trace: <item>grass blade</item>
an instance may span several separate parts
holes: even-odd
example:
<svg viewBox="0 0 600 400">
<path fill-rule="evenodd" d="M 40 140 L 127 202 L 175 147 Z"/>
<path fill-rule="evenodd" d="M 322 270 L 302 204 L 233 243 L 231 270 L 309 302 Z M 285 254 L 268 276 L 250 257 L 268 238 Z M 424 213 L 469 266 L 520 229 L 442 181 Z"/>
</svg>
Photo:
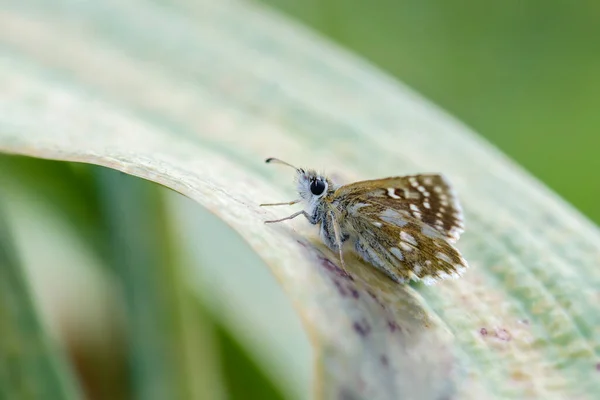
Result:
<svg viewBox="0 0 600 400">
<path fill-rule="evenodd" d="M 56 344 L 49 340 L 44 328 L 38 317 L 35 305 L 29 291 L 26 275 L 17 257 L 16 251 L 1 209 L 0 210 L 0 398 L 11 399 L 25 399 L 48 398 L 63 400 L 81 398 L 78 387 L 64 358 L 57 348 Z"/>
<path fill-rule="evenodd" d="M 202 348 L 203 336 L 196 304 L 189 291 L 173 250 L 173 244 L 158 189 L 150 184 L 107 169 L 95 169 L 105 218 L 113 265 L 123 285 L 128 318 L 131 367 L 135 397 L 140 399 L 161 398 L 220 398 L 218 377 L 216 373 L 204 373 L 206 368 L 219 369 L 208 348 Z M 199 380 L 198 373 L 205 378 Z"/>
</svg>

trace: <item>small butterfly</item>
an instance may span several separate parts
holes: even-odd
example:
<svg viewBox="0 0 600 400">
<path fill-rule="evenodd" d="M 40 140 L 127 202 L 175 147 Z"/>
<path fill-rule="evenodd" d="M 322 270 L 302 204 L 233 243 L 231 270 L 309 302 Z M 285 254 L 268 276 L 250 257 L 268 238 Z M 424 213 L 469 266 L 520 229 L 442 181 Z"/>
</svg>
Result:
<svg viewBox="0 0 600 400">
<path fill-rule="evenodd" d="M 286 203 L 260 204 L 264 206 L 291 205 L 303 202 L 304 209 L 284 218 L 265 222 L 274 223 L 292 219 L 303 214 L 310 223 L 319 226 L 321 239 L 330 249 L 339 253 L 341 264 L 345 268 L 343 257 L 343 245 L 349 242 L 360 257 L 385 273 L 396 282 L 403 283 L 409 280 L 420 280 L 429 285 L 438 280 L 459 277 L 468 266 L 466 261 L 452 244 L 457 241 L 464 230 L 462 210 L 455 194 L 450 185 L 441 175 L 431 174 L 404 176 L 362 181 L 345 185 L 336 185 L 327 177 L 312 170 L 305 170 L 275 158 L 267 158 L 266 163 L 277 163 L 289 166 L 296 170 L 297 188 L 300 198 Z"/>
</svg>

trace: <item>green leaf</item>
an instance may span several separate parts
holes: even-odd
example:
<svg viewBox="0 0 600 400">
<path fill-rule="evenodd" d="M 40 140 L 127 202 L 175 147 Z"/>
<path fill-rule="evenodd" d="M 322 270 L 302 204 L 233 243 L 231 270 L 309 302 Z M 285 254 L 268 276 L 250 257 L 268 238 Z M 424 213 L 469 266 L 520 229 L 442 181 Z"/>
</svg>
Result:
<svg viewBox="0 0 600 400">
<path fill-rule="evenodd" d="M 278 388 L 290 398 L 305 399 L 310 393 L 312 354 L 306 333 L 302 329 L 301 321 L 281 286 L 254 251 L 234 230 L 224 224 L 220 219 L 201 208 L 193 201 L 173 193 L 166 197 L 166 204 L 173 221 L 174 234 L 178 239 L 179 249 L 183 262 L 189 266 L 188 282 L 202 303 L 219 322 L 250 355 Z M 224 351 L 224 367 L 228 376 L 233 369 L 227 365 L 227 360 L 232 360 L 232 353 L 234 349 L 230 347 Z M 245 389 L 228 385 L 228 395 L 233 396 L 244 391 L 253 390 L 251 386 Z M 234 377 L 227 377 L 230 384 L 241 379 Z M 226 345 L 232 341 L 225 338 L 222 342 Z M 254 382 L 253 386 L 259 386 L 261 382 Z"/>
<path fill-rule="evenodd" d="M 0 210 L 0 398 L 13 399 L 35 399 L 39 398 L 66 399 L 74 399 L 81 398 L 78 387 L 55 343 L 46 335 L 44 327 L 37 314 L 36 307 L 31 297 L 26 277 L 19 261 L 1 209 Z"/>
<path fill-rule="evenodd" d="M 110 170 L 97 168 L 94 172 L 101 197 L 101 203 L 107 227 L 106 232 L 111 251 L 109 258 L 124 288 L 126 311 L 128 318 L 128 332 L 131 351 L 130 359 L 134 396 L 139 399 L 196 398 L 219 398 L 220 384 L 217 374 L 210 369 L 219 369 L 219 364 L 215 358 L 215 350 L 206 345 L 214 344 L 210 337 L 210 325 L 207 318 L 198 319 L 197 305 L 187 289 L 184 275 L 180 269 L 179 256 L 173 253 L 175 248 L 168 221 L 165 215 L 162 199 L 155 187 L 146 182 L 126 176 Z"/>
<path fill-rule="evenodd" d="M 158 196 L 167 190 L 158 191 L 156 186 L 105 168 L 77 165 L 79 180 L 68 172 L 75 166 L 51 161 L 1 155 L 0 181 L 6 208 L 23 261 L 23 268 L 30 281 L 32 296 L 40 306 L 41 317 L 49 326 L 50 335 L 67 348 L 83 382 L 86 394 L 102 398 L 130 398 L 132 391 L 147 399 L 149 390 L 156 397 L 161 392 L 181 393 L 184 398 L 221 398 L 220 366 L 218 360 L 220 330 L 215 328 L 211 317 L 197 311 L 198 303 L 179 278 L 179 255 L 171 250 L 172 244 Z M 123 315 L 129 315 L 127 329 L 133 380 L 127 381 L 123 334 Z M 88 223 L 103 217 L 110 229 Z M 97 254 L 93 250 L 111 248 L 111 254 Z M 80 197 L 83 187 L 89 193 L 98 193 L 90 196 Z M 112 271 L 101 264 L 101 260 L 109 261 Z M 85 180 L 86 176 L 97 178 L 96 190 L 92 180 Z M 91 228 L 101 235 L 86 236 Z M 121 297 L 121 287 L 125 287 L 126 301 Z M 82 214 L 95 215 L 93 219 L 81 218 Z M 110 272 L 115 272 L 121 282 L 116 282 Z M 142 234 L 137 234 L 141 226 L 145 227 Z M 100 205 L 105 212 L 95 210 Z"/>
<path fill-rule="evenodd" d="M 154 2 L 138 0 L 93 2 L 25 0 L 9 6 L 0 16 L 1 32 L 0 85 L 0 148 L 9 153 L 103 165 L 165 185 L 200 203 L 234 229 L 265 262 L 300 315 L 316 356 L 314 391 L 317 398 L 480 398 L 567 397 L 592 398 L 599 390 L 600 315 L 597 287 L 600 282 L 600 235 L 596 227 L 464 127 L 400 84 L 307 31 L 255 4 L 242 2 Z M 349 256 L 349 276 L 337 266 L 337 258 L 321 245 L 304 220 L 266 227 L 263 221 L 288 211 L 260 209 L 259 202 L 292 199 L 291 170 L 276 170 L 260 163 L 268 155 L 338 174 L 344 181 L 437 170 L 450 177 L 460 194 L 467 218 L 467 231 L 459 245 L 472 267 L 462 279 L 430 287 L 397 285 L 368 266 Z"/>
<path fill-rule="evenodd" d="M 19 255 L 22 274 L 27 277 L 32 299 L 39 311 L 39 315 L 51 338 L 68 352 L 86 395 L 119 398 L 124 386 L 119 374 L 123 373 L 123 318 L 120 296 L 110 273 L 95 250 L 101 248 L 100 227 L 93 223 L 101 217 L 94 208 L 94 197 L 89 189 L 91 184 L 69 172 L 71 166 L 65 163 L 1 155 L 0 160 L 4 168 L 0 169 L 0 184 L 2 188 L 2 200 Z M 79 163 L 78 168 L 90 168 Z"/>
</svg>

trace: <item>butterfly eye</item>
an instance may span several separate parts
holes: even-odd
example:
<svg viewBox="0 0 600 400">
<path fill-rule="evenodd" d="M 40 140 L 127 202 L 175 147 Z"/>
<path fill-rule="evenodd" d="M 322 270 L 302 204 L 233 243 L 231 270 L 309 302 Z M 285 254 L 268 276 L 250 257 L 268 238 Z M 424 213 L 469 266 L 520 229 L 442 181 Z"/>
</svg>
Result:
<svg viewBox="0 0 600 400">
<path fill-rule="evenodd" d="M 317 180 L 312 181 L 310 185 L 310 190 L 313 195 L 321 195 L 324 191 L 326 187 L 326 183 L 323 181 L 317 179 Z"/>
</svg>

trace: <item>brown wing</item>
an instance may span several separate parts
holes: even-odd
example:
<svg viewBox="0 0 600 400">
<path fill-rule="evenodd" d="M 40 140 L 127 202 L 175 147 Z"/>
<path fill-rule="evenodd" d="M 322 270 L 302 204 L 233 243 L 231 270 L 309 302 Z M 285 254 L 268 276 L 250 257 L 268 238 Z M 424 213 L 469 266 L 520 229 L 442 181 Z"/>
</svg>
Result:
<svg viewBox="0 0 600 400">
<path fill-rule="evenodd" d="M 453 247 L 441 233 L 413 217 L 406 212 L 389 209 L 379 210 L 375 207 L 370 211 L 368 206 L 362 209 L 363 213 L 358 217 L 346 219 L 346 225 L 345 229 L 353 234 L 356 252 L 368 262 L 379 268 L 397 281 L 402 282 L 412 279 L 421 280 L 428 285 L 438 280 L 458 277 L 465 271 L 468 265 L 457 249 Z"/>
<path fill-rule="evenodd" d="M 362 214 L 364 210 L 358 211 L 356 204 L 377 204 L 387 209 L 408 212 L 411 216 L 435 229 L 452 242 L 457 241 L 464 230 L 462 210 L 456 195 L 450 185 L 443 176 L 435 174 L 428 175 L 415 175 L 364 181 L 342 186 L 334 193 L 334 198 L 343 199 L 344 205 L 351 214 L 356 209 L 356 214 Z"/>
</svg>

